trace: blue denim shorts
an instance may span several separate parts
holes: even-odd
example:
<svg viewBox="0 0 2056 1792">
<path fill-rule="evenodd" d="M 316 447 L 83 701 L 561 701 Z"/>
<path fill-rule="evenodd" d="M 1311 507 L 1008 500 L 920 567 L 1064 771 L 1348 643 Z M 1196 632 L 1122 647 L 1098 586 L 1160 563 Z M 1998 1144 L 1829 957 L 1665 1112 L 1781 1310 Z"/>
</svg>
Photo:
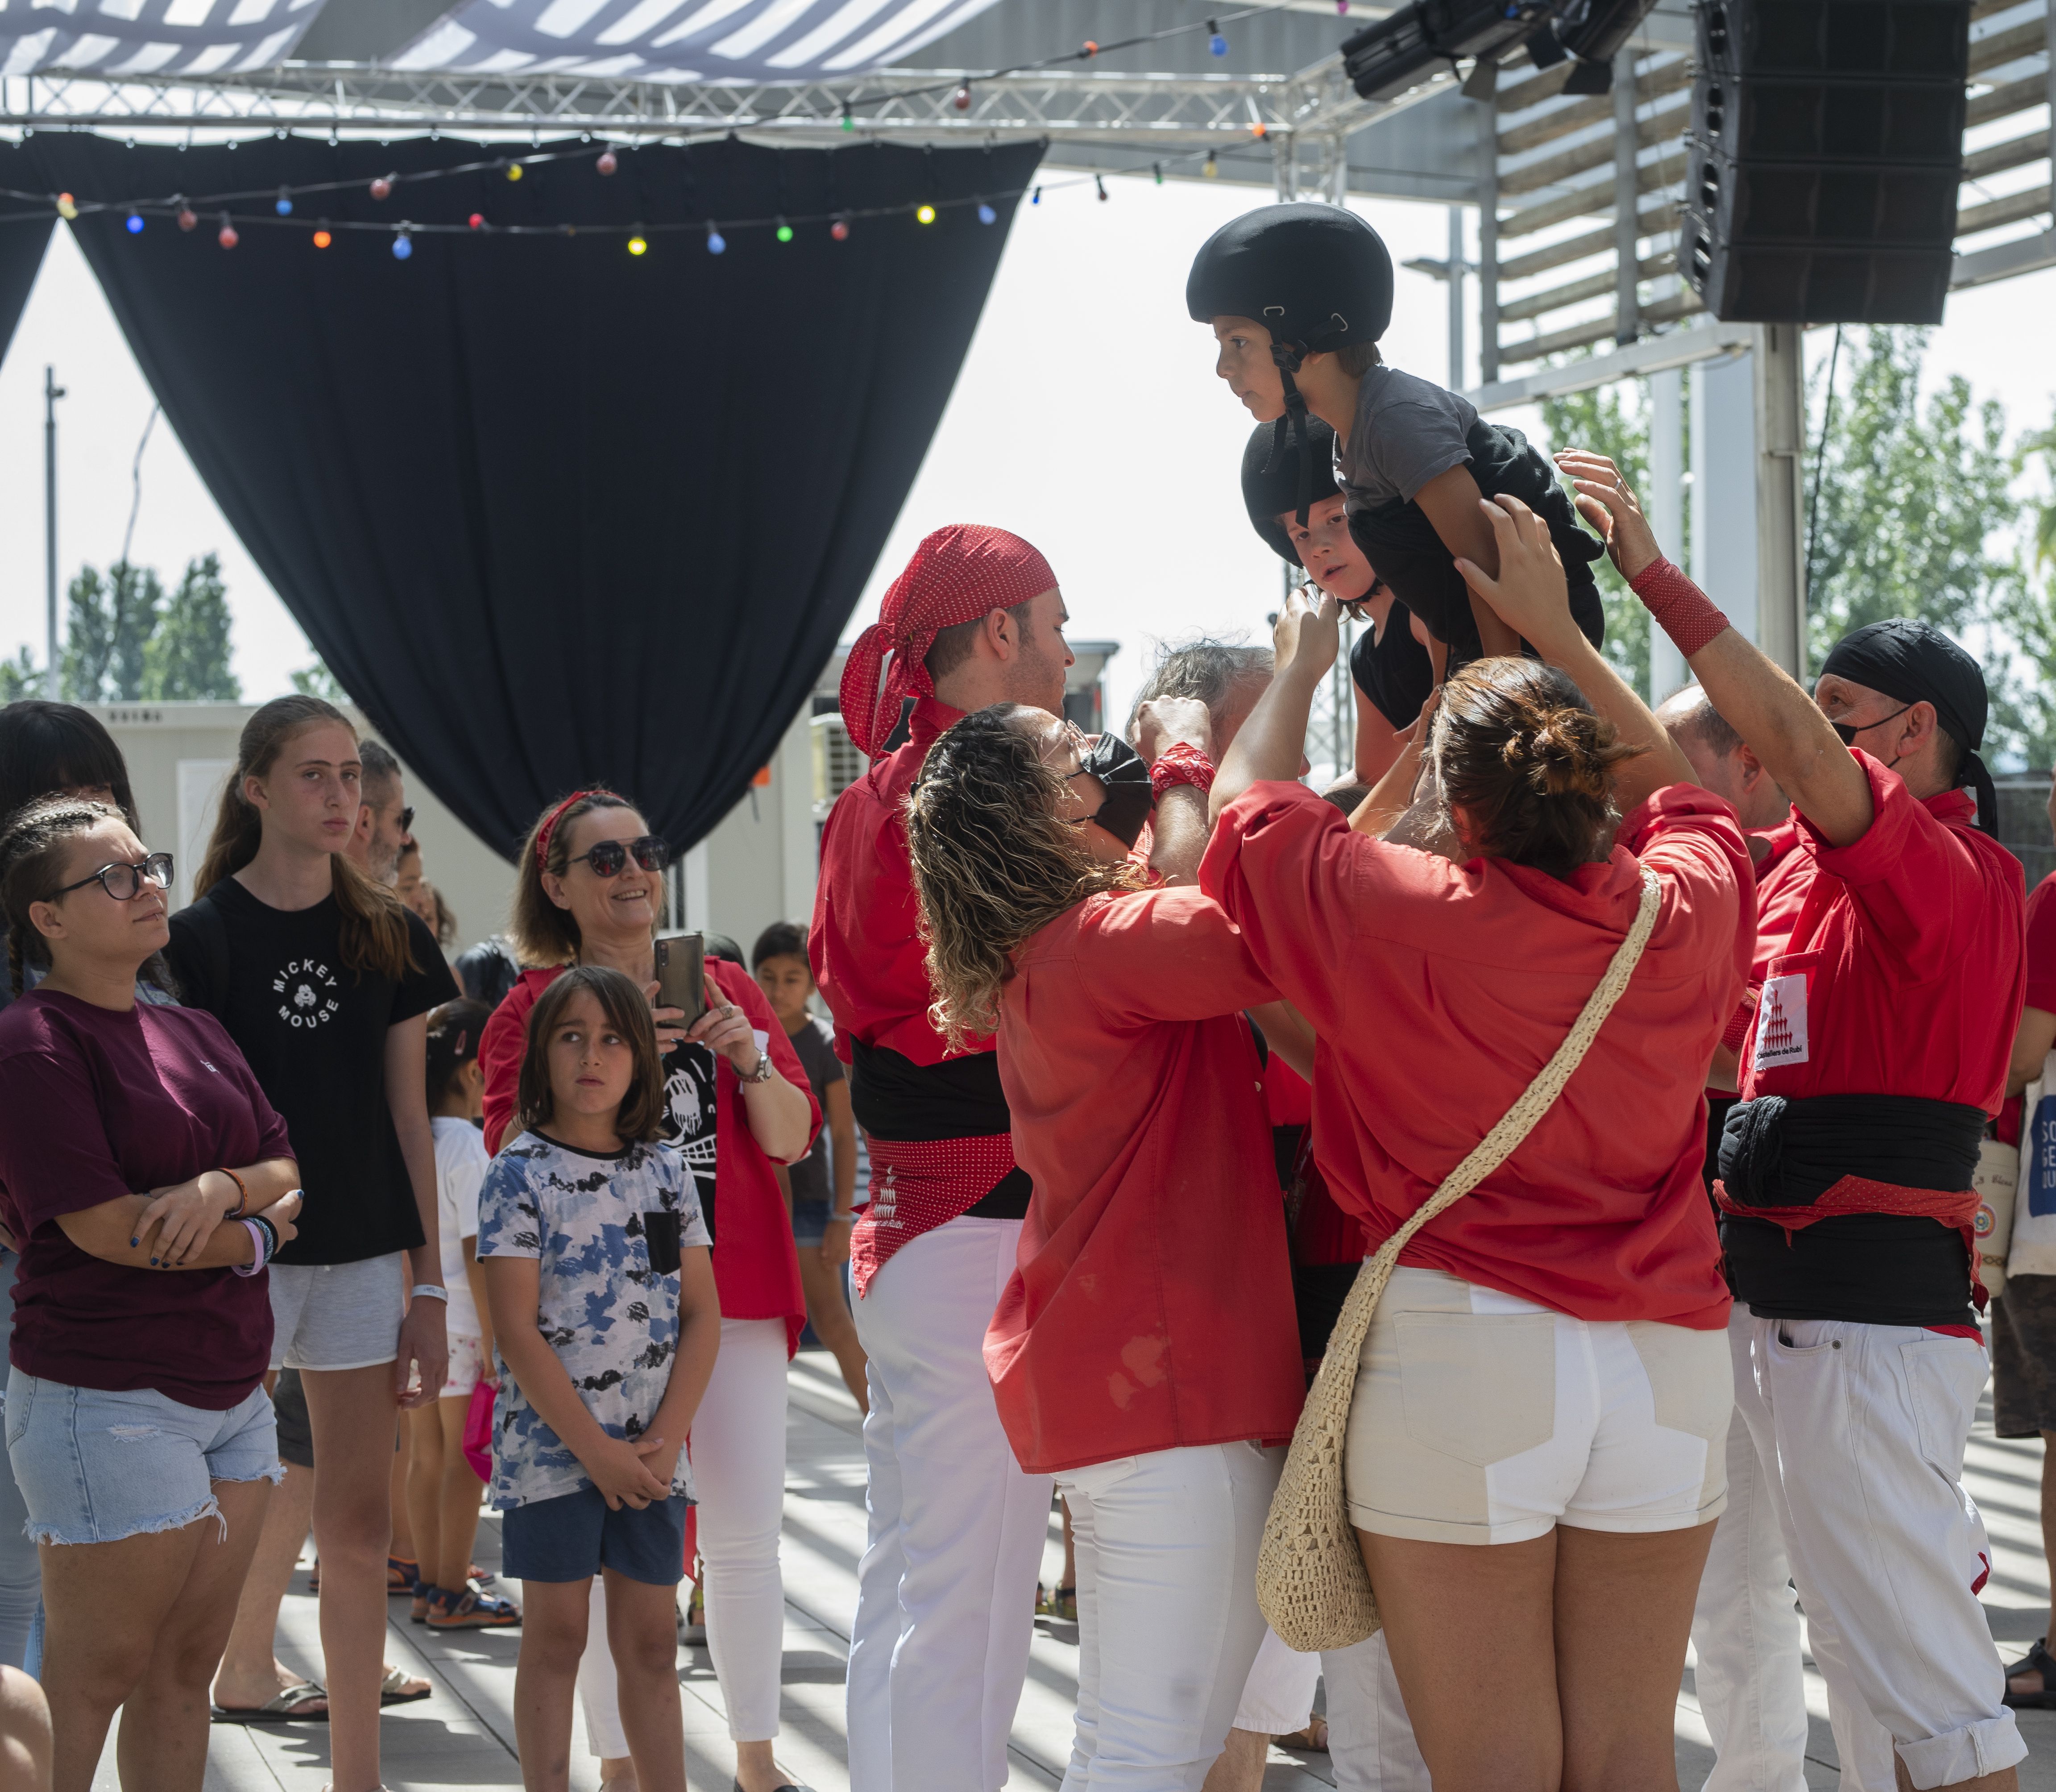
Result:
<svg viewBox="0 0 2056 1792">
<path fill-rule="evenodd" d="M 796 1244 L 803 1246 L 819 1246 L 824 1240 L 831 1210 L 831 1203 L 825 1200 L 813 1201 L 796 1198 L 792 1205 L 793 1227 Z"/>
<path fill-rule="evenodd" d="M 575 1492 L 508 1509 L 501 1514 L 501 1575 L 512 1579 L 556 1583 L 588 1580 L 605 1568 L 633 1580 L 654 1585 L 677 1585 L 684 1577 L 685 1517 L 692 1501 L 678 1494 L 640 1509 L 625 1505 L 611 1510 L 597 1489 L 589 1485 Z"/>
<path fill-rule="evenodd" d="M 82 1388 L 34 1377 L 15 1367 L 10 1370 L 5 1402 L 6 1444 L 14 1474 L 28 1510 L 27 1534 L 38 1543 L 91 1545 L 176 1529 L 220 1513 L 210 1483 L 282 1479 L 271 1404 L 261 1385 L 231 1410 L 215 1411 L 186 1406 L 151 1389 L 117 1392 Z"/>
</svg>

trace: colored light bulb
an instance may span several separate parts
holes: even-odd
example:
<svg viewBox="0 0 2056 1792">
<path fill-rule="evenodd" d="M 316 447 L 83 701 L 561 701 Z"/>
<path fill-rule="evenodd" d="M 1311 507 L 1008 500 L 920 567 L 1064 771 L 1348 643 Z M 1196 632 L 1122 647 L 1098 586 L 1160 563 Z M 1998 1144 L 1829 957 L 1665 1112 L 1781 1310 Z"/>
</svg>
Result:
<svg viewBox="0 0 2056 1792">
<path fill-rule="evenodd" d="M 628 251 L 631 255 L 639 257 L 646 252 L 648 246 L 646 239 L 639 234 L 630 237 L 627 245 Z"/>
<path fill-rule="evenodd" d="M 225 250 L 233 249 L 240 239 L 239 235 L 224 213 L 218 231 L 217 239 L 219 244 Z"/>
<path fill-rule="evenodd" d="M 971 93 L 967 84 L 959 87 L 952 95 L 952 106 L 959 112 L 969 111 L 971 103 Z"/>
<path fill-rule="evenodd" d="M 925 226 L 934 224 L 937 213 L 932 204 L 924 204 L 917 208 L 915 215 L 918 222 Z"/>
<path fill-rule="evenodd" d="M 188 207 L 182 206 L 176 216 L 176 222 L 181 231 L 190 231 L 196 227 L 198 221 L 197 215 Z"/>
<path fill-rule="evenodd" d="M 511 181 L 519 181 L 523 176 L 523 167 L 518 161 L 509 164 L 507 172 L 507 179 Z"/>
<path fill-rule="evenodd" d="M 131 211 L 127 217 L 125 227 L 129 234 L 140 234 L 145 227 L 144 220 L 139 213 Z"/>
<path fill-rule="evenodd" d="M 56 198 L 56 208 L 60 216 L 67 220 L 75 220 L 78 214 L 73 196 L 69 192 L 61 192 Z"/>
<path fill-rule="evenodd" d="M 481 213 L 473 212 L 469 216 L 468 222 L 469 227 L 476 231 L 484 227 L 486 221 Z"/>
<path fill-rule="evenodd" d="M 840 242 L 847 240 L 850 233 L 850 225 L 845 219 L 837 218 L 830 227 L 831 237 L 836 241 Z"/>
<path fill-rule="evenodd" d="M 789 243 L 793 239 L 793 231 L 789 224 L 781 221 L 775 231 L 776 239 L 781 243 Z"/>
<path fill-rule="evenodd" d="M 395 235 L 392 246 L 392 252 L 395 259 L 404 261 L 410 258 L 413 252 L 411 239 L 404 228 Z"/>
<path fill-rule="evenodd" d="M 1212 154 L 1209 153 L 1204 164 L 1201 171 L 1204 177 L 1208 179 L 1216 178 L 1219 172 L 1217 162 Z"/>
<path fill-rule="evenodd" d="M 994 208 L 987 203 L 981 201 L 977 208 L 977 216 L 981 224 L 989 226 L 996 221 L 997 214 Z"/>
<path fill-rule="evenodd" d="M 726 240 L 717 227 L 710 225 L 708 232 L 706 247 L 710 253 L 718 255 L 724 252 L 727 246 Z"/>
<path fill-rule="evenodd" d="M 389 175 L 374 178 L 370 184 L 369 189 L 370 196 L 374 200 L 382 201 L 389 197 L 393 188 L 393 177 Z"/>
<path fill-rule="evenodd" d="M 312 240 L 313 245 L 318 249 L 325 249 L 331 246 L 333 240 L 331 234 L 326 228 L 318 228 L 313 233 Z"/>
<path fill-rule="evenodd" d="M 280 216 L 291 216 L 294 208 L 294 203 L 287 189 L 282 187 L 275 202 L 275 212 Z"/>
<path fill-rule="evenodd" d="M 613 149 L 610 148 L 603 152 L 595 161 L 596 172 L 603 176 L 611 176 L 616 172 L 619 165 L 618 158 Z"/>
</svg>

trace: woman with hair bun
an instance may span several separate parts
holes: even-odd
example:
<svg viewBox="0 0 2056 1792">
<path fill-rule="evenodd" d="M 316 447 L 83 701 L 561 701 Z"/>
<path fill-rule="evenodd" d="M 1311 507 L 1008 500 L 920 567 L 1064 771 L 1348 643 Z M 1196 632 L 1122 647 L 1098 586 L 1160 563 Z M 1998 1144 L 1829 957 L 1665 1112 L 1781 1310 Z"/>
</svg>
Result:
<svg viewBox="0 0 2056 1792">
<path fill-rule="evenodd" d="M 1385 839 L 1357 832 L 1293 777 L 1312 692 L 1337 654 L 1336 604 L 1289 599 L 1277 629 L 1278 674 L 1231 748 L 1211 795 L 1217 820 L 1200 881 L 1240 927 L 1252 959 L 1316 1030 L 1313 1148 L 1337 1201 L 1382 1243 L 1422 1207 L 1520 1099 L 1569 1034 L 1653 891 L 1653 928 L 1619 997 L 1557 1097 L 1502 1162 L 1404 1247 L 1362 1346 L 1344 1450 L 1347 1501 L 1417 1736 L 1438 1792 L 1674 1786 L 1672 1715 L 1700 1568 L 1725 1498 L 1725 1437 L 1733 1402 L 1719 1252 L 1701 1183 L 1706 1070 L 1749 968 L 1750 860 L 1728 805 L 1698 789 L 1662 728 L 1575 627 L 1546 526 L 1516 500 L 1485 505 L 1498 540 L 1499 577 L 1459 562 L 1472 587 L 1543 659 L 1475 660 L 1446 684 L 1409 751 L 1420 763 L 1414 801 Z M 1495 1723 L 1477 1722 L 1477 1685 L 1493 1687 Z"/>
</svg>

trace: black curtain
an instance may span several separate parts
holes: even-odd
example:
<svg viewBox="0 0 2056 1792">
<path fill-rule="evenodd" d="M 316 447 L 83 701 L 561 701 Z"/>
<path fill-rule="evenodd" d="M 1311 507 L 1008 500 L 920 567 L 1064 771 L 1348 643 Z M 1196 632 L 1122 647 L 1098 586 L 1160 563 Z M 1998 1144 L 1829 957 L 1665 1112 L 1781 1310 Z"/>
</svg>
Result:
<svg viewBox="0 0 2056 1792">
<path fill-rule="evenodd" d="M 24 202 L 0 197 L 0 360 L 3 360 L 42 263 L 55 221 L 54 212 L 45 216 L 27 215 Z"/>
<path fill-rule="evenodd" d="M 93 135 L 37 133 L 21 149 L 45 187 L 101 201 L 255 192 L 231 204 L 240 243 L 218 247 L 219 204 L 189 232 L 146 211 L 138 234 L 121 210 L 84 215 L 73 227 L 167 414 L 230 522 L 334 673 L 392 746 L 480 837 L 509 854 L 546 801 L 599 780 L 631 793 L 677 847 L 701 839 L 749 786 L 827 662 L 918 469 L 956 376 L 1040 145 L 935 150 L 863 144 L 826 150 L 773 149 L 736 140 L 622 151 L 611 176 L 586 155 L 398 186 L 385 201 L 370 196 L 370 178 L 500 156 L 507 148 L 422 138 L 380 144 L 263 138 L 231 148 L 128 148 Z M 403 261 L 386 233 L 337 228 L 331 247 L 313 247 L 306 221 L 465 223 L 474 212 L 491 224 L 650 226 L 647 254 L 631 255 L 620 234 L 416 235 Z M 273 219 L 272 190 L 328 179 L 353 183 Z M 937 219 L 862 214 L 931 201 Z M 827 218 L 848 211 L 848 240 L 833 240 Z M 801 220 L 782 244 L 768 222 L 784 216 Z M 710 219 L 728 246 L 710 253 Z"/>
</svg>

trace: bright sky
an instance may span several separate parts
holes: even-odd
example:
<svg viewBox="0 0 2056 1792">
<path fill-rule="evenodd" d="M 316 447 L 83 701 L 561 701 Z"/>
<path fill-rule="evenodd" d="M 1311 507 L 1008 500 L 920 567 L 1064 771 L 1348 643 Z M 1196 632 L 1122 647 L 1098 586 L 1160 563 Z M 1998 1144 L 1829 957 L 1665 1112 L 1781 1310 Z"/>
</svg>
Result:
<svg viewBox="0 0 2056 1792">
<path fill-rule="evenodd" d="M 1184 315 L 1183 286 L 1193 250 L 1220 221 L 1268 198 L 1251 187 L 1107 177 L 1108 202 L 1054 171 L 1042 205 L 1022 207 L 976 337 L 943 421 L 850 627 L 860 627 L 921 535 L 948 521 L 982 521 L 1016 529 L 1044 550 L 1063 583 L 1076 639 L 1114 639 L 1124 644 L 1109 674 L 1113 711 L 1121 714 L 1146 667 L 1151 642 L 1206 632 L 1262 639 L 1280 587 L 1277 565 L 1243 520 L 1236 474 L 1248 421 L 1212 373 L 1209 332 Z M 49 363 L 70 394 L 60 403 L 61 576 L 117 558 L 130 513 L 132 462 L 152 403 L 150 391 L 69 233 L 61 226 L 0 374 L 0 655 L 30 642 L 41 659 L 43 630 L 42 376 Z M 302 635 L 234 536 L 161 418 L 146 449 L 132 557 L 173 581 L 189 556 L 219 551 L 235 619 L 236 667 L 248 698 L 275 695 L 312 655 Z M 1929 376 L 1963 372 L 1980 395 L 2002 398 L 2015 429 L 2047 427 L 2056 409 L 2056 269 L 1956 296 L 1930 350 Z M 1396 363 L 1432 378 L 1447 377 L 1445 297 L 1437 282 L 1402 269 L 1386 353 Z M 1437 206 L 1362 202 L 1358 207 L 1386 236 L 1396 261 L 1446 253 L 1446 212 Z M 1814 332 L 1809 351 L 1825 355 L 1829 333 Z M 1533 413 L 1503 418 L 1534 430 Z"/>
</svg>

